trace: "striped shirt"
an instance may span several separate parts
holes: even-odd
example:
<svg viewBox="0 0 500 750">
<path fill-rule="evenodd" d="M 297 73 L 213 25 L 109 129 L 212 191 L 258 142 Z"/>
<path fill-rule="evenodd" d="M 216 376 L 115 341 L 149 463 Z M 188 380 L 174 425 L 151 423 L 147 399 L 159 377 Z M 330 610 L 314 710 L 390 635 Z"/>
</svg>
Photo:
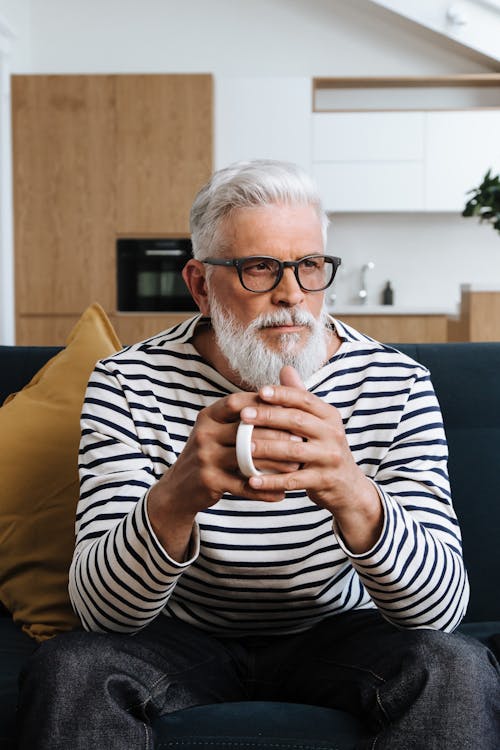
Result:
<svg viewBox="0 0 500 750">
<path fill-rule="evenodd" d="M 375 483 L 383 504 L 384 520 L 381 536 L 369 552 L 353 555 L 342 539 L 330 512 L 315 505 L 303 491 L 288 492 L 280 503 L 266 504 L 225 493 L 216 504 L 197 515 L 188 560 L 181 563 L 171 559 L 156 537 L 147 515 L 147 491 L 178 458 L 201 409 L 238 388 L 213 369 L 192 346 L 193 335 L 200 315 L 97 363 L 90 379 L 83 408 L 80 459 L 81 494 L 76 516 L 76 546 L 70 573 L 70 598 L 86 630 L 136 632 L 162 613 L 220 635 L 293 633 L 306 629 L 326 617 L 348 610 L 377 607 L 385 618 L 401 628 L 425 627 L 451 631 L 460 623 L 468 601 L 468 584 L 462 558 L 460 532 L 451 502 L 447 468 L 447 446 L 439 407 L 427 369 L 396 350 L 362 335 L 339 321 L 333 321 L 342 342 L 336 354 L 305 384 L 310 391 L 339 410 L 353 456 L 365 475 Z"/>
</svg>

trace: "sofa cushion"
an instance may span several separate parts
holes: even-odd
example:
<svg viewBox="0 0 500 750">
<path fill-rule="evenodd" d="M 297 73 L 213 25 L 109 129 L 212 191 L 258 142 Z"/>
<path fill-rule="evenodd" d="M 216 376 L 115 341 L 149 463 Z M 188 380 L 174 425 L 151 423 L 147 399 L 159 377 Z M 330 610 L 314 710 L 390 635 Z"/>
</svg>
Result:
<svg viewBox="0 0 500 750">
<path fill-rule="evenodd" d="M 47 361 L 61 350 L 62 346 L 16 346 L 1 345 L 0 350 L 1 373 L 0 382 L 0 407 L 8 396 L 20 390 L 31 380 L 35 373 L 43 367 Z"/>
<path fill-rule="evenodd" d="M 239 703 L 225 703 L 189 708 L 162 717 L 153 724 L 155 735 L 155 750 L 164 750 L 178 747 L 184 750 L 353 750 L 369 739 L 359 720 L 343 711 L 308 705 L 273 702 L 243 702 Z"/>
<path fill-rule="evenodd" d="M 120 343 L 102 308 L 95 304 L 86 310 L 69 335 L 66 348 L 47 362 L 25 387 L 7 401 L 0 409 L 0 599 L 27 633 L 40 640 L 73 627 L 77 622 L 70 605 L 67 591 L 68 571 L 74 545 L 74 522 L 78 491 L 77 461 L 80 432 L 79 418 L 88 378 L 97 360 L 108 356 L 120 348 Z"/>
<path fill-rule="evenodd" d="M 18 674 L 27 657 L 33 652 L 37 645 L 35 641 L 27 636 L 10 618 L 0 617 L 0 624 L 0 750 L 15 750 L 15 713 L 18 689 Z"/>
<path fill-rule="evenodd" d="M 500 568 L 500 547 L 498 543 L 498 530 L 500 526 L 500 504 L 498 500 L 498 451 L 500 444 L 500 392 L 499 383 L 500 361 L 500 347 L 497 342 L 445 343 L 443 344 L 396 344 L 398 348 L 428 367 L 441 406 L 449 447 L 449 469 L 454 506 L 462 529 L 464 557 L 471 585 L 471 596 L 466 620 L 473 622 L 500 620 L 500 601 L 496 576 Z"/>
</svg>

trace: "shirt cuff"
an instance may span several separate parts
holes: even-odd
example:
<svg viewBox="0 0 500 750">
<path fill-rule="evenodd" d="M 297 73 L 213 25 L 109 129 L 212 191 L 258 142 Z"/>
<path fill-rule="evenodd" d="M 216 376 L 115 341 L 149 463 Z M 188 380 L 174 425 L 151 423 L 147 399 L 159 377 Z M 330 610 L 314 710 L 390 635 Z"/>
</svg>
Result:
<svg viewBox="0 0 500 750">
<path fill-rule="evenodd" d="M 195 520 L 193 527 L 187 549 L 186 558 L 181 562 L 171 557 L 160 542 L 151 524 L 148 512 L 148 501 L 150 490 L 148 491 L 140 502 L 142 505 L 141 517 L 146 531 L 149 537 L 158 562 L 168 563 L 168 565 L 178 569 L 186 568 L 193 564 L 199 555 L 200 549 L 200 536 L 198 523 Z"/>
<path fill-rule="evenodd" d="M 380 488 L 371 478 L 367 477 L 375 488 L 379 496 L 381 502 L 383 514 L 383 524 L 381 532 L 378 539 L 368 551 L 361 553 L 353 553 L 345 542 L 335 517 L 333 519 L 333 529 L 338 541 L 339 545 L 344 553 L 352 560 L 367 561 L 371 561 L 383 548 L 384 542 L 387 538 L 388 523 L 387 500 L 385 493 Z"/>
</svg>

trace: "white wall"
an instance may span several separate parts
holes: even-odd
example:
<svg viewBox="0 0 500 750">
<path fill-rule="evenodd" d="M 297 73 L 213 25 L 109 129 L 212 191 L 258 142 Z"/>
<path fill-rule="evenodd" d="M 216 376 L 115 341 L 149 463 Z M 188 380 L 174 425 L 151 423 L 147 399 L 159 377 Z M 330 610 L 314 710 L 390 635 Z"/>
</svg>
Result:
<svg viewBox="0 0 500 750">
<path fill-rule="evenodd" d="M 500 41 L 499 37 L 500 21 L 500 6 L 497 0 L 461 0 L 461 2 L 450 2 L 450 0 L 371 0 L 377 4 L 386 8 L 392 9 L 412 19 L 441 34 L 448 35 L 466 45 L 480 51 L 494 60 L 500 61 Z"/>
<path fill-rule="evenodd" d="M 10 106 L 11 98 L 10 94 L 12 47 L 14 36 L 13 30 L 5 17 L 0 13 L 0 163 L 1 167 L 0 176 L 0 343 L 12 344 L 14 340 L 15 325 L 14 316 L 14 250 L 13 227 L 12 183 L 12 159 Z"/>
<path fill-rule="evenodd" d="M 489 71 L 483 60 L 436 36 L 365 0 L 181 0 L 0 0 L 0 13 L 10 19 L 20 38 L 13 57 L 13 72 L 49 73 L 136 72 L 212 72 L 216 77 L 241 76 L 430 75 Z M 331 250 L 345 259 L 338 285 L 339 304 L 350 302 L 355 292 L 360 265 L 368 259 L 376 264 L 370 280 L 375 291 L 389 278 L 394 284 L 397 305 L 452 308 L 458 303 L 460 283 L 500 282 L 500 234 L 454 215 L 384 215 L 344 215 L 334 218 L 330 240 Z M 480 175 L 489 165 L 478 165 Z"/>
<path fill-rule="evenodd" d="M 342 257 L 343 263 L 335 283 L 336 308 L 355 303 L 360 286 L 360 268 L 369 261 L 375 262 L 375 268 L 367 274 L 368 304 L 379 304 L 382 290 L 388 279 L 394 288 L 396 306 L 455 311 L 460 300 L 460 284 L 465 283 L 492 284 L 492 288 L 500 289 L 500 234 L 487 225 L 480 225 L 474 220 L 446 214 L 360 214 L 355 216 L 344 214 L 332 217 L 329 235 L 329 251 Z"/>
<path fill-rule="evenodd" d="M 30 70 L 31 63 L 30 58 L 30 36 L 31 32 L 30 17 L 31 0 L 0 0 L 0 15 L 4 18 L 15 35 L 15 43 L 12 48 L 11 55 L 11 68 L 13 72 L 21 72 Z"/>
<path fill-rule="evenodd" d="M 449 71 L 462 72 L 465 66 L 470 73 L 482 69 L 478 63 L 465 60 L 450 44 L 439 47 L 422 31 L 365 0 L 30 0 L 19 0 L 21 7 L 30 7 L 31 60 L 32 72 L 176 72 L 208 71 L 215 74 L 248 75 L 303 75 L 427 73 Z M 0 0 L 0 5 L 14 6 L 17 0 Z"/>
</svg>

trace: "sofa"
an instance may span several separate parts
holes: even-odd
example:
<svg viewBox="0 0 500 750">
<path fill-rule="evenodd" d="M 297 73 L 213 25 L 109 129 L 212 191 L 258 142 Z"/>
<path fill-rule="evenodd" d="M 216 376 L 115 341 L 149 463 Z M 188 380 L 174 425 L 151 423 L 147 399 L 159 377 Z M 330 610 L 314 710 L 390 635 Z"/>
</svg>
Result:
<svg viewBox="0 0 500 750">
<path fill-rule="evenodd" d="M 498 654 L 500 626 L 500 597 L 498 587 L 500 571 L 500 546 L 498 539 L 500 524 L 500 474 L 497 463 L 500 449 L 500 343 L 397 344 L 397 347 L 428 367 L 441 405 L 450 449 L 449 467 L 455 506 L 462 527 L 465 560 L 469 572 L 472 594 L 467 616 L 459 629 L 485 642 Z M 249 750 L 257 748 L 339 749 L 362 747 L 365 731 L 358 719 L 345 713 L 312 706 L 277 703 L 230 703 L 188 709 L 162 718 L 155 723 L 156 748 L 171 748 L 176 745 L 197 750 Z M 0 750 L 15 749 L 15 714 L 18 673 L 25 659 L 37 646 L 37 641 L 23 631 L 3 604 L 0 616 Z M 22 389 L 50 358 L 62 351 L 60 347 L 20 347 L 0 346 L 0 404 L 8 394 Z"/>
</svg>

